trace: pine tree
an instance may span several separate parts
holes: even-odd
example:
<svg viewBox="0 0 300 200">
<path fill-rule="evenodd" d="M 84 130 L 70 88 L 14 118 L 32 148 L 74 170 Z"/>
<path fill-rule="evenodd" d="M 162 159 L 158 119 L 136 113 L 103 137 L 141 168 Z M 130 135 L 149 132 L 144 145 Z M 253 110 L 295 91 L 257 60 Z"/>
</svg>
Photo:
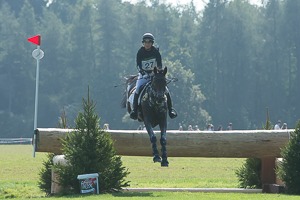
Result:
<svg viewBox="0 0 300 200">
<path fill-rule="evenodd" d="M 121 157 L 116 155 L 112 140 L 109 134 L 100 128 L 100 120 L 95 111 L 95 104 L 92 100 L 91 102 L 88 91 L 88 100 L 83 99 L 83 107 L 84 111 L 79 113 L 76 119 L 76 126 L 73 132 L 67 135 L 65 139 L 62 141 L 65 158 L 68 162 L 68 166 L 57 166 L 61 184 L 64 188 L 68 188 L 71 192 L 79 193 L 80 189 L 79 186 L 79 182 L 77 179 L 77 175 L 82 174 L 99 173 L 99 188 L 100 192 L 110 192 L 115 190 L 119 190 L 123 187 L 129 186 L 129 182 L 125 181 L 125 177 L 129 174 L 128 170 L 124 167 L 122 165 Z"/>
<path fill-rule="evenodd" d="M 300 121 L 298 121 L 298 123 L 295 129 L 295 131 L 290 133 L 290 139 L 287 145 L 282 149 L 281 154 L 283 159 L 281 163 L 279 163 L 279 167 L 277 171 L 279 176 L 283 181 L 285 184 L 286 188 L 285 188 L 287 193 L 292 194 L 300 194 Z"/>
</svg>

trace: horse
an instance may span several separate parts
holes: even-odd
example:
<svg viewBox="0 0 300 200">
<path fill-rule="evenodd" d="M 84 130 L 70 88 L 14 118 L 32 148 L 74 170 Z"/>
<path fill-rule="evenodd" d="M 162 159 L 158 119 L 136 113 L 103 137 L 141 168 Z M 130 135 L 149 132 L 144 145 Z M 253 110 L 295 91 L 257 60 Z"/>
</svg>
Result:
<svg viewBox="0 0 300 200">
<path fill-rule="evenodd" d="M 153 161 L 156 162 L 160 162 L 162 167 L 168 167 L 169 163 L 167 159 L 167 151 L 166 146 L 167 142 L 166 138 L 167 122 L 167 105 L 166 90 L 167 82 L 166 78 L 167 68 L 166 66 L 162 71 L 155 67 L 153 71 L 154 75 L 152 77 L 150 82 L 144 86 L 140 93 L 138 111 L 138 121 L 143 122 L 150 138 L 150 141 L 152 145 Z M 137 75 L 131 75 L 126 78 L 126 85 L 127 87 L 124 93 L 121 105 L 123 108 L 127 108 L 128 113 L 130 113 L 132 109 L 132 101 L 135 90 Z M 159 124 L 160 131 L 161 157 L 157 148 L 157 139 L 153 129 Z"/>
</svg>

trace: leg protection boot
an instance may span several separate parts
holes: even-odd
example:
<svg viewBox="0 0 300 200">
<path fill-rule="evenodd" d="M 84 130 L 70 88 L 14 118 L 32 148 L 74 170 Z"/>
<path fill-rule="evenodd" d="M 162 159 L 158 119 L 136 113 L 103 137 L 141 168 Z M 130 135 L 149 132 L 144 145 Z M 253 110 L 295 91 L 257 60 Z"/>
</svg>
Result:
<svg viewBox="0 0 300 200">
<path fill-rule="evenodd" d="M 130 118 L 136 120 L 138 117 L 137 106 L 138 108 L 138 98 L 139 94 L 135 93 L 134 95 L 133 104 L 133 109 L 130 114 Z"/>
<path fill-rule="evenodd" d="M 167 98 L 167 104 L 170 118 L 172 119 L 176 117 L 177 117 L 177 113 L 176 111 L 172 106 L 172 102 L 171 97 L 169 92 L 166 94 Z"/>
</svg>

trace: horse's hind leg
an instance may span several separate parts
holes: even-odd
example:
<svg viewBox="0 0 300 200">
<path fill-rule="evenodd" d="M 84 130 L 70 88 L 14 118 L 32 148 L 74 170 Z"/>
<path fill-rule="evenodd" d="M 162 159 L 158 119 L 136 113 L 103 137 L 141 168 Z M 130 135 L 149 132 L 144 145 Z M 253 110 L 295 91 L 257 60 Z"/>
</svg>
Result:
<svg viewBox="0 0 300 200">
<path fill-rule="evenodd" d="M 150 136 L 150 140 L 152 145 L 153 157 L 153 161 L 156 162 L 161 162 L 161 156 L 160 158 L 159 153 L 158 151 L 156 142 L 157 140 L 155 135 L 153 134 L 154 135 Z"/>
<path fill-rule="evenodd" d="M 164 136 L 162 136 L 160 140 L 160 142 L 162 149 L 161 148 L 162 154 L 162 159 L 161 166 L 164 167 L 168 167 L 169 163 L 167 159 L 167 155 L 166 144 L 166 137 Z"/>
</svg>

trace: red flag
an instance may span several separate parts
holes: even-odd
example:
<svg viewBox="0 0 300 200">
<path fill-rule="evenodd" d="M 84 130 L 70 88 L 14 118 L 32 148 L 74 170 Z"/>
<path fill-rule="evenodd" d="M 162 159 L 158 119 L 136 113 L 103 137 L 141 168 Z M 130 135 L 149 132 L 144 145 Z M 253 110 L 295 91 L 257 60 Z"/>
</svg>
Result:
<svg viewBox="0 0 300 200">
<path fill-rule="evenodd" d="M 40 35 L 36 35 L 36 36 L 31 37 L 27 39 L 28 41 L 34 44 L 39 45 L 40 45 L 41 41 L 41 36 Z"/>
</svg>

